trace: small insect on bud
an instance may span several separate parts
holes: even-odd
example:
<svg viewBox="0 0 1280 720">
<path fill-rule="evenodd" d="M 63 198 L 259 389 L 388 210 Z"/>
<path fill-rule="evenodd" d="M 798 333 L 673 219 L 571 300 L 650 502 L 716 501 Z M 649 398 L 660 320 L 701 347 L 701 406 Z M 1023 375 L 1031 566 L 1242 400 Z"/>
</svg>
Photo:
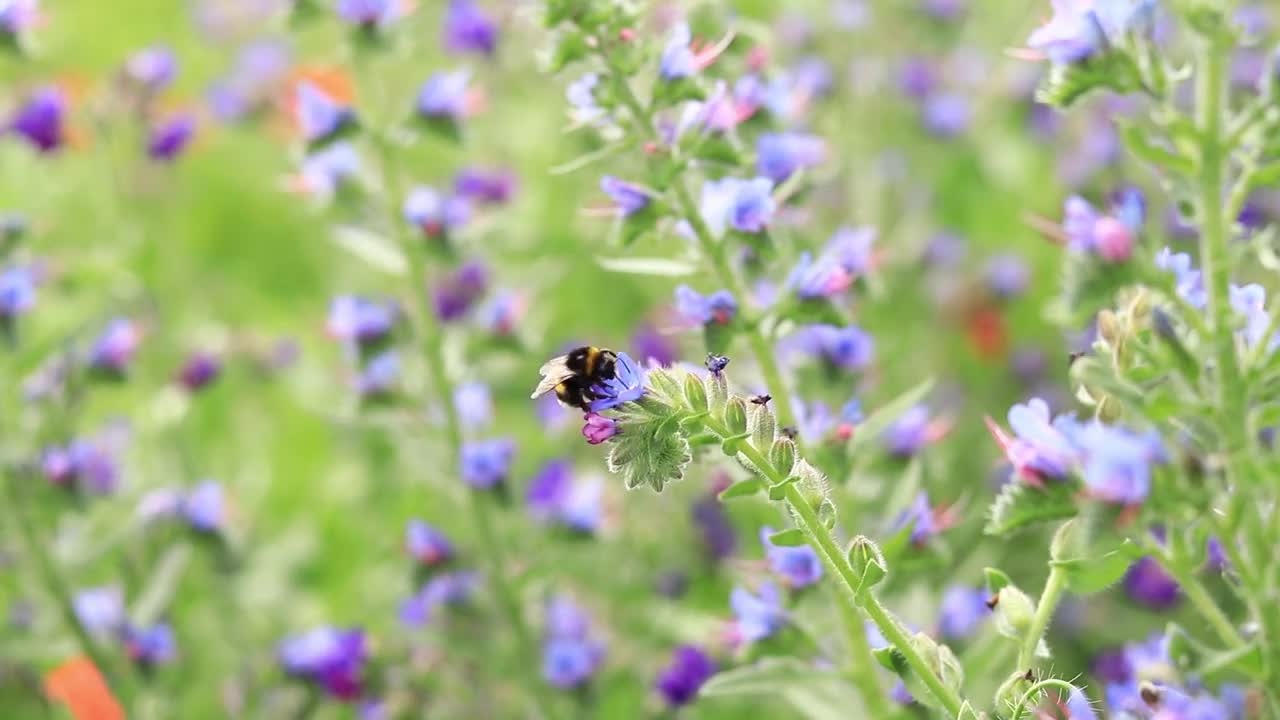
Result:
<svg viewBox="0 0 1280 720">
<path fill-rule="evenodd" d="M 1161 693 L 1157 687 L 1148 683 L 1144 683 L 1140 690 L 1140 695 L 1142 699 L 1147 705 L 1153 709 L 1157 709 L 1161 701 Z"/>
<path fill-rule="evenodd" d="M 796 427 L 788 425 L 781 427 L 779 431 L 781 435 L 785 436 L 785 437 L 794 441 L 799 436 L 798 430 Z"/>
<path fill-rule="evenodd" d="M 749 399 L 752 404 L 763 406 L 768 404 L 772 399 L 771 395 L 767 394 L 763 394 L 759 395 L 755 395 Z"/>
<path fill-rule="evenodd" d="M 1067 365 L 1069 369 L 1072 366 L 1080 359 L 1085 356 L 1086 353 L 1082 352 L 1071 352 L 1068 356 Z"/>
<path fill-rule="evenodd" d="M 720 375 L 730 362 L 730 358 L 723 356 L 709 353 L 706 358 L 704 365 L 713 375 Z"/>
</svg>

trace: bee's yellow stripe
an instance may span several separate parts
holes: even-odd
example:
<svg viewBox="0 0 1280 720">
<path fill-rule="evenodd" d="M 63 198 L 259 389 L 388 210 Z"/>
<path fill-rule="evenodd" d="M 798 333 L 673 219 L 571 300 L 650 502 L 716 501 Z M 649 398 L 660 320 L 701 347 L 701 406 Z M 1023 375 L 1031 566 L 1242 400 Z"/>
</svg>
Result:
<svg viewBox="0 0 1280 720">
<path fill-rule="evenodd" d="M 585 363 L 585 373 L 588 377 L 592 377 L 594 374 L 596 366 L 601 355 L 601 351 L 595 347 L 589 347 L 586 354 Z"/>
</svg>

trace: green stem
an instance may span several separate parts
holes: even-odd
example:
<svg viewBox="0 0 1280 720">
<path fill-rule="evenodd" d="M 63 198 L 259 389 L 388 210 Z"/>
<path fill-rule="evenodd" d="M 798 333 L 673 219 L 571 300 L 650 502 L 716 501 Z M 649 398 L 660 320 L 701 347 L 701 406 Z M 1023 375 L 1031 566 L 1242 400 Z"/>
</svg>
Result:
<svg viewBox="0 0 1280 720">
<path fill-rule="evenodd" d="M 697 240 L 702 255 L 719 281 L 745 306 L 749 294 L 725 254 L 724 245 L 716 238 L 707 225 L 683 177 L 677 174 L 671 181 L 671 189 L 681 216 L 689 223 Z M 748 318 L 743 310 L 743 324 L 751 350 L 764 378 L 768 391 L 776 401 L 773 405 L 782 427 L 797 427 L 789 388 L 783 377 L 768 339 L 761 330 L 758 319 Z M 607 53 L 603 51 L 602 56 L 609 68 L 618 97 L 651 142 L 662 144 L 662 139 L 654 124 L 652 116 L 638 99 L 626 78 Z"/>
<path fill-rule="evenodd" d="M 1247 644 L 1232 622 L 1224 613 L 1193 571 L 1176 562 L 1165 553 L 1159 553 L 1155 556 L 1165 570 L 1178 582 L 1182 592 L 1206 621 L 1229 650 L 1241 648 Z"/>
<path fill-rule="evenodd" d="M 1012 720 L 1020 720 L 1022 713 L 1028 702 L 1032 701 L 1039 693 L 1048 688 L 1055 687 L 1069 694 L 1078 690 L 1072 684 L 1064 680 L 1052 678 L 1048 678 L 1040 681 L 1031 686 L 1021 697 L 1018 703 L 1013 709 Z"/>
<path fill-rule="evenodd" d="M 847 674 L 858 690 L 864 701 L 866 713 L 874 718 L 886 718 L 892 716 L 893 711 L 876 674 L 874 659 L 861 614 L 853 604 L 844 601 L 839 592 L 833 592 L 846 632 L 846 640 L 851 660 L 847 669 Z"/>
<path fill-rule="evenodd" d="M 885 639 L 901 653 L 910 667 L 951 717 L 958 717 L 966 704 L 955 690 L 948 687 L 916 650 L 907 632 L 871 592 L 858 593 L 860 579 L 831 534 L 795 482 L 786 486 L 785 499 L 800 527 L 832 576 L 838 581 L 839 601 L 846 606 L 841 616 L 848 617 L 857 614 L 850 610 L 860 608 L 876 625 Z M 763 453 L 748 443 L 741 443 L 738 451 L 765 475 L 771 485 L 785 482 L 786 476 L 777 470 Z M 868 645 L 866 659 L 857 659 L 873 668 L 875 663 Z M 707 424 L 725 436 L 729 434 L 725 428 Z M 868 703 L 877 702 L 868 698 Z M 860 625 L 856 631 L 862 632 Z"/>
<path fill-rule="evenodd" d="M 1067 575 L 1064 569 L 1056 565 L 1052 566 L 1036 608 L 1031 624 L 1020 648 L 1017 663 L 1017 670 L 1031 669 L 1036 651 L 1047 630 L 1058 605 L 1067 587 Z"/>
</svg>

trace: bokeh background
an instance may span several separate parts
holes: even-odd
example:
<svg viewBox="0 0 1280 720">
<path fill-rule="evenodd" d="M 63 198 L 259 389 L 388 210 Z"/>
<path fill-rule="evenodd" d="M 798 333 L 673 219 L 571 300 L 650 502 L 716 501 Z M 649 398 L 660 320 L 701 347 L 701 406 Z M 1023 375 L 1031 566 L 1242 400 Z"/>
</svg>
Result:
<svg viewBox="0 0 1280 720">
<path fill-rule="evenodd" d="M 132 605 L 149 601 L 174 627 L 177 655 L 142 678 L 141 717 L 299 717 L 307 694 L 277 668 L 275 649 L 282 637 L 324 624 L 362 627 L 396 717 L 521 717 L 520 675 L 536 673 L 539 659 L 521 655 L 484 582 L 469 603 L 414 629 L 401 624 L 398 609 L 417 581 L 403 547 L 406 522 L 423 518 L 452 539 L 461 567 L 484 565 L 471 506 L 434 423 L 440 403 L 411 360 L 405 375 L 419 398 L 368 409 L 355 397 L 349 360 L 324 330 L 329 303 L 338 294 L 404 295 L 404 281 L 351 226 L 379 224 L 357 200 L 316 198 L 295 188 L 302 152 L 273 96 L 258 118 L 224 123 L 210 110 L 209 93 L 252 42 L 286 46 L 291 67 L 330 68 L 356 77 L 348 29 L 320 2 L 309 17 L 288 19 L 288 3 L 259 0 L 61 0 L 46 2 L 29 54 L 0 59 L 0 107 L 7 117 L 34 88 L 56 82 L 70 98 L 68 146 L 44 155 L 11 134 L 0 136 L 0 211 L 25 217 L 29 230 L 11 258 L 43 268 L 36 309 L 24 318 L 3 381 L 12 414 L 25 381 L 68 343 L 86 343 L 114 316 L 134 318 L 145 335 L 126 381 L 94 384 L 62 422 L 75 436 L 113 437 L 121 478 L 111 496 L 71 502 L 46 487 L 27 487 L 18 495 L 73 589 L 119 585 Z M 1100 99 L 1063 116 L 1031 100 L 1041 67 L 1010 55 L 1048 10 L 1035 3 L 955 0 L 739 2 L 687 4 L 696 29 L 732 20 L 741 43 L 766 48 L 774 70 L 821 62 L 830 82 L 804 123 L 830 146 L 781 237 L 796 247 L 819 247 L 837 226 L 876 227 L 878 266 L 856 300 L 856 322 L 875 338 L 875 362 L 860 375 L 804 370 L 801 393 L 836 408 L 852 395 L 872 409 L 931 376 L 939 381 L 927 404 L 951 432 L 909 459 L 891 458 L 873 441 L 835 479 L 845 530 L 883 538 L 920 489 L 955 523 L 915 553 L 885 589 L 886 602 L 919 628 L 937 624 L 939 594 L 951 583 L 980 586 L 984 566 L 1000 566 L 1026 588 L 1039 588 L 1045 572 L 1044 539 L 997 543 L 982 536 L 984 510 L 1005 470 L 982 421 L 1035 394 L 1065 409 L 1067 354 L 1084 341 L 1052 315 L 1063 251 L 1036 229 L 1036 218 L 1057 222 L 1065 196 L 1078 191 L 1098 202 L 1125 184 L 1156 188 L 1151 176 L 1121 161 L 1114 121 L 1126 111 L 1124 98 Z M 534 2 L 481 2 L 501 26 L 493 57 L 449 55 L 440 45 L 442 1 L 424 0 L 403 20 L 372 66 L 377 90 L 357 93 L 357 107 L 374 119 L 408 111 L 420 83 L 437 70 L 468 67 L 484 100 L 457 140 L 428 135 L 402 149 L 401 171 L 408 181 L 446 187 L 462 167 L 509 170 L 518 183 L 509 203 L 483 210 L 453 238 L 462 255 L 487 263 L 492 294 L 517 292 L 528 304 L 510 335 L 494 334 L 476 317 L 450 330 L 445 358 L 452 378 L 489 383 L 495 406 L 489 436 L 511 436 L 518 447 L 503 497 L 489 499 L 509 576 L 535 634 L 546 597 L 566 594 L 588 612 L 609 650 L 600 675 L 580 694 L 547 689 L 559 717 L 660 717 L 651 683 L 677 643 L 719 646 L 729 619 L 730 589 L 764 574 L 758 529 L 787 521 L 763 500 L 717 506 L 708 500 L 734 469 L 713 458 L 659 495 L 605 477 L 601 519 L 594 534 L 574 534 L 536 521 L 524 508 L 524 490 L 548 460 L 567 458 L 580 479 L 606 475 L 602 453 L 582 442 L 573 413 L 543 417 L 528 396 L 544 359 L 579 341 L 638 352 L 644 342 L 668 343 L 681 360 L 700 363 L 705 351 L 697 334 L 665 334 L 677 283 L 713 290 L 709 278 L 636 275 L 606 271 L 596 256 L 670 256 L 685 242 L 669 233 L 621 247 L 598 176 L 638 166 L 626 155 L 570 173 L 559 167 L 599 147 L 587 133 L 570 131 L 564 93 L 574 75 L 545 72 L 547 40 Z M 0 579 L 0 709 L 11 718 L 62 717 L 39 698 L 38 677 L 76 652 L 74 641 L 17 544 L 7 512 Z M 1061 676 L 1086 673 L 1096 653 L 1161 629 L 1181 608 L 1150 609 L 1117 588 L 1063 608 L 1051 638 Z M 153 162 L 143 150 L 144 125 L 118 99 L 122 66 L 134 51 L 161 43 L 175 51 L 180 71 L 156 107 L 196 114 L 194 141 L 173 162 Z M 138 502 L 159 488 L 190 487 L 207 478 L 222 482 L 229 507 L 224 538 L 217 543 L 141 522 Z M 817 688 L 807 697 L 701 700 L 683 717 L 812 717 L 850 706 L 839 690 Z M 981 666 L 1012 661 L 988 628 L 956 644 L 979 696 L 990 696 Z M 795 598 L 797 623 L 816 639 L 836 632 L 824 591 L 812 589 Z M 173 383 L 176 370 L 197 350 L 222 358 L 222 376 L 197 394 Z M 1176 241 L 1164 201 L 1152 193 L 1146 221 L 1152 247 Z M 308 709 L 316 717 L 353 717 L 361 708 L 329 701 Z M 6 438 L 6 456 L 31 451 L 38 438 L 18 430 Z M 660 3 L 640 32 L 660 35 L 672 8 Z M 756 382 L 744 351 L 736 381 Z"/>
</svg>

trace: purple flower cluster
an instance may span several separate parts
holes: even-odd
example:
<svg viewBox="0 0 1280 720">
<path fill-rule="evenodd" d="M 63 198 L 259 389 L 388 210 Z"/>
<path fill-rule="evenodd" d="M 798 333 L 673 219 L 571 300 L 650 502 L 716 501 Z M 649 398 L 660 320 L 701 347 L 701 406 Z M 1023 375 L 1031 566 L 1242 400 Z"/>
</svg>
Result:
<svg viewBox="0 0 1280 720">
<path fill-rule="evenodd" d="M 572 531 L 591 535 L 599 529 L 603 518 L 603 482 L 598 478 L 585 481 L 575 480 L 571 463 L 566 460 L 554 460 L 545 464 L 531 480 L 527 489 L 525 498 L 526 506 L 533 517 L 541 522 L 558 524 Z"/>
<path fill-rule="evenodd" d="M 589 618 L 583 610 L 566 597 L 556 597 L 547 602 L 544 618 L 544 637 L 542 659 L 542 672 L 544 679 L 554 687 L 567 690 L 581 687 L 587 684 L 603 663 L 606 653 L 606 648 L 603 642 L 593 635 Z"/>
<path fill-rule="evenodd" d="M 807 544 L 795 547 L 777 546 L 769 539 L 776 531 L 767 525 L 760 529 L 760 540 L 764 548 L 766 560 L 772 572 L 780 578 L 790 588 L 802 588 L 815 584 L 823 577 L 824 569 L 814 549 Z"/>
<path fill-rule="evenodd" d="M 301 634 L 288 637 L 277 645 L 277 658 L 282 668 L 291 676 L 313 683 L 334 698 L 346 701 L 354 701 L 362 695 L 364 687 L 364 670 L 369 654 L 365 634 L 360 628 L 342 629 L 330 626 L 322 626 Z"/>
<path fill-rule="evenodd" d="M 691 703 L 702 686 L 718 670 L 715 660 L 700 648 L 692 645 L 683 645 L 675 649 L 670 664 L 662 670 L 655 682 L 656 689 L 667 705 L 674 708 Z"/>
<path fill-rule="evenodd" d="M 401 604 L 399 611 L 399 618 L 402 623 L 411 627 L 420 627 L 435 619 L 435 614 L 443 608 L 465 605 L 470 599 L 480 582 L 480 575 L 473 571 L 455 571 L 435 574 L 422 585 L 420 589 Z"/>
<path fill-rule="evenodd" d="M 482 441 L 473 441 L 464 443 L 461 449 L 460 466 L 463 481 L 469 486 L 478 490 L 486 490 L 498 487 L 508 478 L 516 449 L 515 442 L 507 437 Z"/>
<path fill-rule="evenodd" d="M 403 216 L 409 224 L 419 229 L 428 238 L 448 237 L 451 233 L 466 225 L 472 217 L 472 206 L 467 197 L 459 194 L 445 195 L 430 187 L 420 186 L 412 189 L 406 198 L 403 207 Z"/>
<path fill-rule="evenodd" d="M 778 343 L 778 353 L 784 357 L 795 354 L 820 359 L 835 368 L 852 371 L 865 370 L 874 359 L 874 340 L 869 334 L 855 326 L 840 327 L 824 324 L 802 326 Z"/>
<path fill-rule="evenodd" d="M 1178 673 L 1176 664 L 1170 654 L 1168 636 L 1157 634 L 1142 642 L 1129 643 L 1119 650 L 1103 654 L 1095 662 L 1094 673 L 1102 683 L 1106 706 L 1115 716 L 1165 718 L 1194 718 L 1206 720 L 1233 720 L 1246 717 L 1243 693 L 1235 685 L 1223 684 L 1216 695 L 1191 683 L 1183 683 Z"/>
<path fill-rule="evenodd" d="M 779 588 L 771 582 L 765 582 L 760 584 L 755 593 L 743 587 L 734 587 L 730 597 L 730 604 L 735 617 L 734 626 L 734 636 L 743 643 L 751 643 L 765 639 L 782 629 L 788 621 L 788 617 Z"/>
<path fill-rule="evenodd" d="M 701 327 L 712 324 L 725 325 L 733 321 L 737 314 L 738 308 L 737 301 L 729 290 L 721 289 L 709 295 L 702 295 L 688 286 L 681 284 L 675 290 L 675 298 L 674 307 L 677 314 L 684 323 L 692 327 Z"/>
<path fill-rule="evenodd" d="M 1063 230 L 1067 238 L 1068 245 L 1073 251 L 1096 254 L 1106 261 L 1114 263 L 1127 261 L 1132 254 L 1137 237 L 1145 218 L 1145 201 L 1141 193 L 1134 188 L 1118 191 L 1114 196 L 1109 214 L 1101 214 L 1086 200 L 1078 196 L 1069 197 L 1064 207 Z"/>
</svg>

